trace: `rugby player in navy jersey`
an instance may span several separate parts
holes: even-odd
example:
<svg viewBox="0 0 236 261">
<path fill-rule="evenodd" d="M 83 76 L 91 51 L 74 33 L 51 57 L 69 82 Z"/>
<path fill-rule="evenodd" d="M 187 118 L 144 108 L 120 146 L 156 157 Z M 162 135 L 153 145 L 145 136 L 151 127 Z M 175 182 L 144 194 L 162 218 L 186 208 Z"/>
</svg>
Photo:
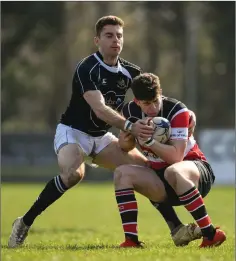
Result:
<svg viewBox="0 0 236 261">
<path fill-rule="evenodd" d="M 97 52 L 81 60 L 76 67 L 72 83 L 72 94 L 70 102 L 57 127 L 54 142 L 55 151 L 57 155 L 60 174 L 49 181 L 32 206 L 23 217 L 17 218 L 14 222 L 11 235 L 8 243 L 9 247 L 17 247 L 23 243 L 34 220 L 38 216 L 48 207 L 58 199 L 69 189 L 81 181 L 84 175 L 85 168 L 84 161 L 87 156 L 91 157 L 96 164 L 103 167 L 113 169 L 119 165 L 132 163 L 145 166 L 147 158 L 140 153 L 136 148 L 127 153 L 121 150 L 118 144 L 118 139 L 108 131 L 111 126 L 127 131 L 136 137 L 149 138 L 153 133 L 153 129 L 142 121 L 132 124 L 119 114 L 124 104 L 124 100 L 126 92 L 135 76 L 139 75 L 141 71 L 139 67 L 119 57 L 123 47 L 123 22 L 120 18 L 113 16 L 109 16 L 100 18 L 95 26 L 96 34 L 94 39 L 95 43 L 98 48 Z"/>
<path fill-rule="evenodd" d="M 215 179 L 212 168 L 199 148 L 193 136 L 188 134 L 189 120 L 189 110 L 182 102 L 163 96 L 158 76 L 150 73 L 145 73 L 136 77 L 133 81 L 131 86 L 135 99 L 123 107 L 123 115 L 132 122 L 134 123 L 144 119 L 149 120 L 148 116 L 161 116 L 168 119 L 171 125 L 171 133 L 170 138 L 167 144 L 163 144 L 151 138 L 136 138 L 131 135 L 125 133 L 121 133 L 119 140 L 120 147 L 126 150 L 126 151 L 135 147 L 137 141 L 150 162 L 151 168 L 134 165 L 125 165 L 117 167 L 114 174 L 115 193 L 121 217 L 123 228 L 125 235 L 125 240 L 120 247 L 139 247 L 140 243 L 138 239 L 137 226 L 137 219 L 138 209 L 134 191 L 138 192 L 154 202 L 165 202 L 174 206 L 182 205 L 187 209 L 201 229 L 203 240 L 200 247 L 207 247 L 218 246 L 225 241 L 226 237 L 225 233 L 217 227 L 214 227 L 204 205 L 203 198 L 208 194 Z"/>
</svg>

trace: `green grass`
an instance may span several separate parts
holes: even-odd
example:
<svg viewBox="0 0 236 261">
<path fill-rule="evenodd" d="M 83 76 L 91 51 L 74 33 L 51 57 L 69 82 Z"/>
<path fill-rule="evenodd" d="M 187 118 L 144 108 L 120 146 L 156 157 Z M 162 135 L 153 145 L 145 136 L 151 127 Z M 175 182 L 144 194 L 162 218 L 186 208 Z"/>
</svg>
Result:
<svg viewBox="0 0 236 261">
<path fill-rule="evenodd" d="M 143 261 L 147 260 L 156 261 L 168 261 L 172 260 L 179 261 L 229 261 L 234 260 L 234 188 L 230 187 L 215 187 L 205 200 L 209 214 L 215 224 L 220 225 L 223 230 L 227 233 L 227 240 L 224 244 L 217 248 L 211 249 L 199 249 L 200 240 L 192 242 L 189 246 L 182 248 L 178 248 L 174 246 L 169 234 L 168 228 L 160 216 L 156 211 L 144 197 L 137 195 L 137 199 L 139 204 L 139 230 L 140 240 L 145 241 L 145 249 L 120 249 L 116 246 L 123 241 L 123 233 L 114 195 L 112 184 L 102 184 L 95 185 L 83 183 L 68 192 L 59 200 L 49 208 L 36 220 L 30 232 L 25 245 L 18 249 L 7 249 L 7 242 L 11 229 L 12 221 L 18 216 L 23 215 L 37 197 L 44 185 L 43 184 L 33 185 L 24 185 L 2 184 L 2 218 L 1 222 L 2 234 L 2 260 L 5 261 L 11 260 L 16 261 L 65 261 L 69 260 L 96 261 L 119 261 L 123 260 L 136 261 Z M 177 210 L 182 220 L 186 223 L 192 221 L 191 217 L 183 207 L 179 207 Z"/>
</svg>

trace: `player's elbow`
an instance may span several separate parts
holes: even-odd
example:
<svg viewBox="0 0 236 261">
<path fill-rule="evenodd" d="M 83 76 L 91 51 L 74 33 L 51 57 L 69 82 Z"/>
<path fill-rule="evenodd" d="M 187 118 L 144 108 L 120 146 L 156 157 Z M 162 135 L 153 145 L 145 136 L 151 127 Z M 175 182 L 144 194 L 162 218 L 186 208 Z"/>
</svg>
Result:
<svg viewBox="0 0 236 261">
<path fill-rule="evenodd" d="M 174 144 L 176 145 L 172 145 L 172 149 L 173 150 L 169 151 L 168 155 L 168 159 L 165 161 L 169 164 L 173 164 L 183 161 L 184 157 L 185 149 L 186 149 L 186 145 L 184 144 Z"/>
<path fill-rule="evenodd" d="M 106 110 L 106 105 L 105 104 L 101 104 L 98 106 L 93 108 L 93 110 L 95 114 L 98 118 L 103 120 L 104 111 Z"/>
</svg>

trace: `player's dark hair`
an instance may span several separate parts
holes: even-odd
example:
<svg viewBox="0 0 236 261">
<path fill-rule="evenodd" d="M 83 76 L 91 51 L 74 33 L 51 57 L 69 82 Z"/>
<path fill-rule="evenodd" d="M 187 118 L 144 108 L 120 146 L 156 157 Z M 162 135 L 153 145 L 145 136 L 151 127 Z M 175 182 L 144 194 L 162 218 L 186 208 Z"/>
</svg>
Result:
<svg viewBox="0 0 236 261">
<path fill-rule="evenodd" d="M 151 73 L 144 73 L 137 76 L 133 79 L 132 85 L 131 83 L 131 88 L 136 99 L 139 100 L 152 101 L 157 98 L 157 97 L 160 92 L 160 82 L 159 77 Z"/>
<path fill-rule="evenodd" d="M 95 30 L 96 36 L 100 36 L 100 34 L 104 26 L 109 25 L 118 25 L 122 27 L 124 27 L 124 21 L 120 18 L 115 16 L 109 15 L 110 16 L 105 16 L 100 18 L 97 22 L 95 26 Z"/>
</svg>

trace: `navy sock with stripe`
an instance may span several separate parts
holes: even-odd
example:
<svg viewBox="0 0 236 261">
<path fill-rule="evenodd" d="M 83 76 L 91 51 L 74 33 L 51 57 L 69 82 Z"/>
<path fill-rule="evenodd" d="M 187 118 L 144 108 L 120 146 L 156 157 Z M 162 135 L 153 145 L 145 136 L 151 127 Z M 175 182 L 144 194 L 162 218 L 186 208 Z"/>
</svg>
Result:
<svg viewBox="0 0 236 261">
<path fill-rule="evenodd" d="M 151 200 L 150 201 L 154 207 L 158 210 L 163 217 L 167 224 L 171 232 L 175 230 L 175 229 L 181 225 L 183 225 L 181 221 L 179 219 L 172 205 L 165 203 L 167 202 L 160 202 L 162 203 L 155 202 Z"/>
<path fill-rule="evenodd" d="M 44 210 L 58 199 L 66 192 L 67 188 L 64 184 L 60 176 L 58 175 L 48 182 L 47 184 L 37 199 L 29 210 L 23 217 L 23 221 L 27 226 L 31 226 L 33 223 L 36 217 L 41 214 Z"/>
</svg>

